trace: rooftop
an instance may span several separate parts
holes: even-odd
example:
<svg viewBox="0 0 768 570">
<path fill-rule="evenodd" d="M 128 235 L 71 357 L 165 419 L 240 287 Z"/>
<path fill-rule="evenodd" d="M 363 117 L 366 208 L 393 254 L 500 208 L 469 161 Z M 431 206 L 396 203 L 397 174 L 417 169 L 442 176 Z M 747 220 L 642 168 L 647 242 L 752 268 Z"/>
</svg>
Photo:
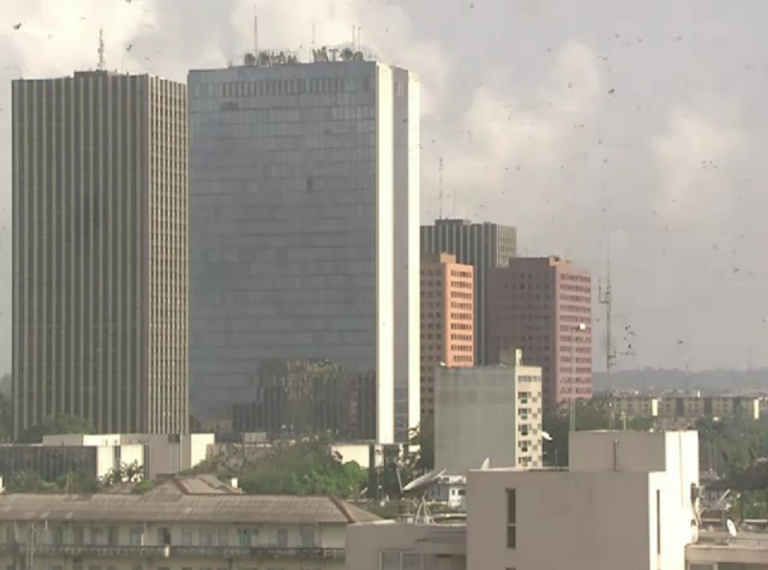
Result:
<svg viewBox="0 0 768 570">
<path fill-rule="evenodd" d="M 269 523 L 274 524 L 342 524 L 377 521 L 378 517 L 351 504 L 335 498 L 319 496 L 264 496 L 223 494 L 195 495 L 175 493 L 152 492 L 143 495 L 133 494 L 58 495 L 50 494 L 18 494 L 0 495 L 0 521 L 133 522 L 193 522 L 247 524 Z"/>
</svg>

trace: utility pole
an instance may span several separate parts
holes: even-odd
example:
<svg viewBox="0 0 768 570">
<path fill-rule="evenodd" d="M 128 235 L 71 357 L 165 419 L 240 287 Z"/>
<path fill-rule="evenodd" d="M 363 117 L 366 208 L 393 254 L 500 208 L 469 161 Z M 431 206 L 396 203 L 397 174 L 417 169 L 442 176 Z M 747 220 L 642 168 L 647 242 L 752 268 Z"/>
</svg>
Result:
<svg viewBox="0 0 768 570">
<path fill-rule="evenodd" d="M 606 370 L 607 394 L 609 409 L 609 429 L 613 429 L 615 420 L 613 387 L 612 382 L 612 371 L 615 365 L 617 355 L 613 348 L 612 335 L 612 296 L 611 273 L 611 267 L 610 244 L 609 247 L 607 265 L 607 274 L 605 285 L 599 287 L 598 297 L 599 303 L 605 306 L 605 320 L 606 334 L 605 338 L 606 362 Z"/>
</svg>

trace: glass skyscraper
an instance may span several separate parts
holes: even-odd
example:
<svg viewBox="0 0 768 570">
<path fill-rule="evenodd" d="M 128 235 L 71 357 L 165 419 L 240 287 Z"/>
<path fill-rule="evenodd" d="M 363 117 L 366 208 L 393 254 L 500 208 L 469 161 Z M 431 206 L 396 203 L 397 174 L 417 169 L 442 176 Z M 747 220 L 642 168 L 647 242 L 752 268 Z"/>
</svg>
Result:
<svg viewBox="0 0 768 570">
<path fill-rule="evenodd" d="M 404 442 L 419 419 L 419 88 L 418 79 L 408 71 L 370 60 L 268 66 L 250 65 L 190 72 L 190 370 L 193 411 L 201 417 L 228 416 L 236 404 L 240 429 L 332 432 L 337 440 L 373 440 L 383 443 Z"/>
</svg>

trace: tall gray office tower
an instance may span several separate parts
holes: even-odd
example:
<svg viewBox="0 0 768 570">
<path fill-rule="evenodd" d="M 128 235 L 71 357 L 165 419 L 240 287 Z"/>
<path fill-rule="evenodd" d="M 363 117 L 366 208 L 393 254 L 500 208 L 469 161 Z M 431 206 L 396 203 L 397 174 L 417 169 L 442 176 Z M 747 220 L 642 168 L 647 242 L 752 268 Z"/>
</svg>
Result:
<svg viewBox="0 0 768 570">
<path fill-rule="evenodd" d="M 473 223 L 469 220 L 459 219 L 438 219 L 433 226 L 421 226 L 421 252 L 426 255 L 438 255 L 443 252 L 455 255 L 458 263 L 472 265 L 475 270 L 475 363 L 480 366 L 492 364 L 488 350 L 487 329 L 487 321 L 489 308 L 487 290 L 487 282 L 488 268 L 507 267 L 509 258 L 516 257 L 516 231 L 514 227 L 491 223 Z"/>
<path fill-rule="evenodd" d="M 13 81 L 12 91 L 13 119 L 13 411 L 15 435 L 55 414 L 68 414 L 88 419 L 99 433 L 179 433 L 188 430 L 187 277 L 187 211 L 188 191 L 187 98 L 185 85 L 154 77 L 91 71 L 54 79 Z"/>
<path fill-rule="evenodd" d="M 248 431 L 332 432 L 337 440 L 375 440 L 382 443 L 404 442 L 419 419 L 419 82 L 411 72 L 362 58 L 350 51 L 339 52 L 339 61 L 318 49 L 313 63 L 299 63 L 294 57 L 263 53 L 246 59 L 249 65 L 190 72 L 190 357 L 193 410 L 201 416 L 229 415 L 235 403 L 235 426 Z"/>
</svg>

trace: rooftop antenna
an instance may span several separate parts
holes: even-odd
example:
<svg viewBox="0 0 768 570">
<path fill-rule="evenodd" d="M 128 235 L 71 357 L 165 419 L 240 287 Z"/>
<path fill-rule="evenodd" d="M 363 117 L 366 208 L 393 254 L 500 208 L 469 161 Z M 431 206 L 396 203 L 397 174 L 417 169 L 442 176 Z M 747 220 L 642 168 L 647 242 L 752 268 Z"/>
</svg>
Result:
<svg viewBox="0 0 768 570">
<path fill-rule="evenodd" d="M 444 158 L 440 157 L 439 162 L 439 219 L 443 220 L 443 176 L 444 164 L 443 159 Z"/>
<path fill-rule="evenodd" d="M 607 259 L 607 275 L 605 285 L 600 285 L 598 295 L 599 303 L 605 306 L 606 344 L 606 375 L 609 406 L 609 429 L 613 429 L 615 420 L 614 407 L 612 377 L 612 371 L 616 362 L 616 354 L 613 348 L 612 335 L 612 299 L 611 268 L 610 235 L 609 237 Z"/>
<path fill-rule="evenodd" d="M 105 50 L 103 29 L 102 27 L 99 31 L 99 39 L 98 56 L 98 60 L 97 69 L 101 71 L 105 69 Z"/>
<path fill-rule="evenodd" d="M 253 34 L 253 38 L 254 46 L 253 44 L 254 52 L 254 56 L 258 56 L 258 50 L 259 52 L 258 43 L 258 19 L 257 6 L 258 5 L 254 4 L 254 19 L 253 23 L 254 27 Z"/>
<path fill-rule="evenodd" d="M 315 49 L 316 45 L 316 24 L 314 21 L 312 24 L 312 35 L 311 46 L 313 50 Z"/>
</svg>

